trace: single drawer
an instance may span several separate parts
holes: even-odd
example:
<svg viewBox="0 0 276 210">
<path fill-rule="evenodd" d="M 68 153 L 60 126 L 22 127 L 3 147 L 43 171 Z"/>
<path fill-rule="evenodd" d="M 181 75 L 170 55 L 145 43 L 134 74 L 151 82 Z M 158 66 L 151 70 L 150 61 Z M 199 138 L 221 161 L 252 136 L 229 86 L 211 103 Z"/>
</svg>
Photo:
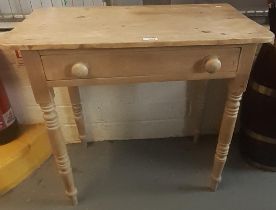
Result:
<svg viewBox="0 0 276 210">
<path fill-rule="evenodd" d="M 83 79 L 137 77 L 142 77 L 167 76 L 171 79 L 179 80 L 179 78 L 192 79 L 201 78 L 220 78 L 229 77 L 229 73 L 235 76 L 238 66 L 241 49 L 240 47 L 211 47 L 168 47 L 164 48 L 106 49 L 76 50 L 61 50 L 40 52 L 45 73 L 47 80 L 62 80 Z"/>
</svg>

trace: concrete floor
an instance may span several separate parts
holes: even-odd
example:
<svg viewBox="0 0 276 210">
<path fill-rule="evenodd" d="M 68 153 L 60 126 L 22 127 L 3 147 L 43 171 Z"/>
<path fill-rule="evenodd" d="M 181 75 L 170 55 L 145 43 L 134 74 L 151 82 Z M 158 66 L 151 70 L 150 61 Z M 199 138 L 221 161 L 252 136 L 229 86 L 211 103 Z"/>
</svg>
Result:
<svg viewBox="0 0 276 210">
<path fill-rule="evenodd" d="M 75 207 L 70 206 L 63 193 L 63 187 L 57 174 L 52 159 L 48 161 L 30 177 L 15 189 L 0 198 L 0 210 L 30 210 L 34 209 L 61 210 L 73 209 L 82 210 L 176 210 L 184 209 L 191 210 L 211 209 L 216 210 L 276 210 L 276 173 L 262 171 L 248 166 L 240 157 L 236 140 L 233 143 L 223 177 L 223 181 L 217 192 L 211 192 L 207 189 L 216 141 L 214 137 L 203 137 L 198 144 L 194 144 L 188 139 L 110 141 L 92 143 L 86 151 L 79 145 L 70 145 L 69 148 L 74 172 L 79 192 L 79 205 Z"/>
</svg>

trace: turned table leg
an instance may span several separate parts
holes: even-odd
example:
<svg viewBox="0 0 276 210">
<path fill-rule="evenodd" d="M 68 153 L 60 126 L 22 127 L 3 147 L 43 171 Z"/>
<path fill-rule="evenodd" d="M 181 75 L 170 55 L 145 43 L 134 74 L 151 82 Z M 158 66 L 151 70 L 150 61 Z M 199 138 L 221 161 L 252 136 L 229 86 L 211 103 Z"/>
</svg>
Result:
<svg viewBox="0 0 276 210">
<path fill-rule="evenodd" d="M 234 130 L 238 112 L 239 110 L 240 102 L 242 95 L 242 93 L 236 93 L 230 86 L 228 96 L 224 110 L 222 122 L 218 139 L 218 143 L 216 149 L 214 164 L 212 173 L 211 178 L 211 186 L 210 184 L 211 189 L 215 191 L 217 189 L 218 185 L 221 180 L 221 175 L 226 161 L 229 148 Z"/>
<path fill-rule="evenodd" d="M 54 156 L 58 171 L 62 178 L 65 187 L 65 191 L 66 195 L 70 198 L 74 206 L 78 203 L 77 196 L 77 190 L 74 184 L 71 165 L 70 166 L 70 161 L 68 155 L 66 146 L 62 135 L 54 103 L 49 102 L 48 104 L 40 104 L 40 106 L 44 114 L 43 115 L 48 130 L 49 140 L 52 147 L 52 152 Z"/>
<path fill-rule="evenodd" d="M 229 149 L 233 134 L 238 113 L 243 92 L 245 91 L 251 68 L 254 58 L 256 49 L 256 45 L 247 45 L 242 48 L 238 69 L 237 74 L 235 78 L 230 80 L 228 87 L 228 94 L 225 106 L 222 120 L 216 150 L 211 178 L 210 188 L 214 191 L 216 190 L 221 180 L 221 177 L 224 166 L 225 165 Z"/>
<path fill-rule="evenodd" d="M 75 120 L 80 139 L 82 143 L 83 143 L 85 147 L 87 146 L 87 142 L 86 135 L 84 119 L 82 110 L 82 106 L 80 97 L 79 88 L 77 87 L 68 87 L 68 90 L 71 102 Z"/>
<path fill-rule="evenodd" d="M 77 190 L 75 186 L 69 157 L 67 151 L 66 145 L 62 134 L 58 119 L 57 113 L 55 109 L 53 89 L 48 87 L 42 65 L 39 53 L 36 51 L 21 51 L 23 58 L 29 77 L 30 81 L 36 101 L 40 106 L 43 112 L 43 116 L 48 130 L 49 140 L 52 148 L 52 152 L 56 163 L 57 169 L 62 178 L 65 188 L 65 193 L 71 200 L 74 206 L 78 203 L 77 197 Z"/>
</svg>

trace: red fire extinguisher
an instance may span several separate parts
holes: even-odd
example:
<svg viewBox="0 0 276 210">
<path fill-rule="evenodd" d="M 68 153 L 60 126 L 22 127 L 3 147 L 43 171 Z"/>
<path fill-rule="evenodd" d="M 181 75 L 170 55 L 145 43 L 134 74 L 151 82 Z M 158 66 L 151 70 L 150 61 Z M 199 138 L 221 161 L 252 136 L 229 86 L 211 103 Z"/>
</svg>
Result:
<svg viewBox="0 0 276 210">
<path fill-rule="evenodd" d="M 6 93 L 4 87 L 0 80 L 0 145 L 5 144 L 11 141 L 16 138 L 19 134 L 19 128 L 18 123 L 11 107 Z"/>
</svg>

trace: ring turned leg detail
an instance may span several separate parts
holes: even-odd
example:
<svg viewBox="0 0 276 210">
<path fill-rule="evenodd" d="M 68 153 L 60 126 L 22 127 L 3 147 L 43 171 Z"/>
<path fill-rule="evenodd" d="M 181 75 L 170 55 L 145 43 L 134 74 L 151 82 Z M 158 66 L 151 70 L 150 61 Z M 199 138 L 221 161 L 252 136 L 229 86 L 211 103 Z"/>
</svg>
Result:
<svg viewBox="0 0 276 210">
<path fill-rule="evenodd" d="M 55 106 L 52 102 L 48 104 L 40 104 L 42 110 L 44 114 L 43 115 L 48 130 L 49 138 L 50 143 L 52 147 L 52 150 L 55 160 L 58 171 L 61 176 L 65 186 L 65 191 L 66 195 L 70 198 L 74 206 L 78 203 L 77 196 L 77 190 L 74 184 L 74 183 L 71 166 L 70 162 L 65 143 L 63 139 L 63 138 L 58 120 L 57 114 L 55 110 Z"/>
<path fill-rule="evenodd" d="M 218 139 L 218 144 L 217 144 L 215 156 L 213 170 L 211 176 L 211 181 L 210 188 L 214 191 L 216 190 L 221 180 L 221 176 L 227 157 L 230 145 L 234 130 L 240 104 L 240 101 L 242 97 L 242 93 L 239 93 L 233 92 L 230 88 L 224 111 L 220 132 Z"/>
<path fill-rule="evenodd" d="M 57 113 L 55 109 L 54 98 L 54 93 L 52 88 L 47 85 L 45 76 L 39 53 L 36 51 L 21 51 L 24 62 L 25 63 L 36 101 L 40 106 L 43 112 L 43 116 L 48 130 L 49 140 L 52 148 L 52 152 L 55 159 L 56 165 L 65 187 L 65 192 L 75 206 L 78 202 L 77 197 L 77 190 L 75 186 L 72 171 L 69 157 L 67 151 L 66 145 L 61 130 L 58 120 Z"/>
<path fill-rule="evenodd" d="M 224 166 L 225 165 L 228 153 L 234 130 L 242 96 L 243 93 L 246 89 L 247 84 L 250 72 L 255 55 L 257 45 L 247 45 L 242 48 L 240 57 L 239 64 L 236 77 L 229 81 L 228 90 L 228 95 L 225 106 L 222 120 L 218 139 L 218 143 L 216 149 L 213 168 L 211 175 L 211 179 L 210 188 L 214 191 L 216 190 L 221 180 L 221 177 Z"/>
</svg>

